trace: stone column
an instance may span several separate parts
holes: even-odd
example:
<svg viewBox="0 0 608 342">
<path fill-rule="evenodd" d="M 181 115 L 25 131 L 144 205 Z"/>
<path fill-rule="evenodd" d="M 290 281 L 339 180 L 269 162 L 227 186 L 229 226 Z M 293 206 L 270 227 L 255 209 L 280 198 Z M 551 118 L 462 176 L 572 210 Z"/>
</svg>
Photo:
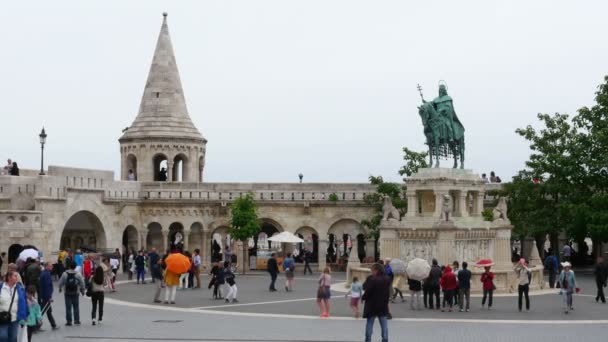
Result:
<svg viewBox="0 0 608 342">
<path fill-rule="evenodd" d="M 375 240 L 373 239 L 366 239 L 366 257 L 373 257 L 375 260 Z"/>
<path fill-rule="evenodd" d="M 437 250 L 438 252 L 437 259 L 440 265 L 443 264 L 450 264 L 454 259 L 455 261 L 454 248 L 455 235 L 453 231 L 442 230 L 438 232 L 437 243 Z"/>
<path fill-rule="evenodd" d="M 417 215 L 418 211 L 418 203 L 416 193 L 415 191 L 408 191 L 406 192 L 407 204 L 407 211 L 406 216 L 409 217 L 414 217 Z"/>
<path fill-rule="evenodd" d="M 168 159 L 167 164 L 167 180 L 168 182 L 172 182 L 173 180 L 173 165 L 174 165 L 173 161 L 169 161 Z"/>
<path fill-rule="evenodd" d="M 352 275 L 351 268 L 357 268 L 361 266 L 361 264 L 356 252 L 353 247 L 353 249 L 349 255 L 348 264 L 347 264 L 346 285 L 349 286 L 352 282 Z"/>
<path fill-rule="evenodd" d="M 510 232 L 510 229 L 501 229 L 497 231 L 496 236 L 493 242 L 493 260 L 496 264 L 496 269 L 509 269 L 512 267 L 511 260 Z"/>
<path fill-rule="evenodd" d="M 461 217 L 467 217 L 469 216 L 468 209 L 467 196 L 467 192 L 463 190 L 464 191 L 460 191 L 459 202 L 459 213 Z"/>
<path fill-rule="evenodd" d="M 210 247 L 210 235 L 211 233 L 207 231 L 203 231 L 202 234 L 202 239 L 201 254 L 202 262 L 203 266 L 208 267 L 210 264 L 210 252 L 211 248 Z"/>
<path fill-rule="evenodd" d="M 138 250 L 140 250 L 144 248 L 145 242 L 145 233 L 141 232 L 138 232 Z M 130 251 L 128 244 L 127 246 L 127 250 Z"/>
<path fill-rule="evenodd" d="M 484 199 L 484 192 L 478 192 L 475 204 L 475 210 L 472 216 L 481 216 L 484 209 L 483 207 Z"/>
<path fill-rule="evenodd" d="M 248 253 L 247 251 L 243 251 L 243 245 L 248 243 L 247 242 L 237 241 L 233 244 L 233 245 L 236 250 L 235 253 L 237 257 L 238 271 L 242 271 L 244 266 L 245 267 L 245 271 L 249 271 L 250 270 L 249 265 L 249 260 Z"/>
<path fill-rule="evenodd" d="M 169 247 L 168 242 L 168 237 L 169 231 L 167 230 L 161 230 L 162 235 L 163 239 L 163 245 L 161 249 L 161 251 L 165 251 Z"/>
<path fill-rule="evenodd" d="M 191 231 L 192 230 L 186 229 L 183 231 L 184 239 L 184 250 L 188 250 L 189 252 L 189 238 Z"/>
<path fill-rule="evenodd" d="M 326 264 L 327 250 L 329 242 L 328 240 L 320 240 L 319 238 L 318 243 L 318 263 L 319 271 L 321 271 L 321 273 L 326 266 Z"/>
</svg>

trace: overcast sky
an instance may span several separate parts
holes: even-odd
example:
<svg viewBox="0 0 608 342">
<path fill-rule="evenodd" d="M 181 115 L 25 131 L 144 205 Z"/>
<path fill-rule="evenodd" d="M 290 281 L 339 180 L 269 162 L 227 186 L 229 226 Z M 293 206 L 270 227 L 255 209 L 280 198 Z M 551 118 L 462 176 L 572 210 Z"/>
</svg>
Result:
<svg viewBox="0 0 608 342">
<path fill-rule="evenodd" d="M 169 27 L 191 118 L 208 142 L 205 176 L 209 182 L 293 182 L 301 171 L 308 182 L 366 182 L 369 175 L 379 175 L 398 182 L 403 145 L 416 150 L 426 149 L 417 107 L 421 102 L 415 85 L 422 85 L 426 100 L 436 96 L 438 80 L 446 80 L 457 113 L 466 128 L 466 167 L 480 173 L 494 170 L 505 180 L 522 168 L 529 153 L 528 145 L 513 130 L 536 122 L 537 112 L 575 113 L 579 107 L 592 104 L 596 87 L 608 73 L 607 2 L 539 1 L 363 1 L 104 1 L 6 1 L 0 12 L 0 67 L 1 159 L 12 157 L 23 168 L 39 168 L 40 148 L 37 135 L 44 124 L 48 134 L 45 160 L 52 165 L 114 170 L 119 177 L 120 159 L 118 137 L 136 116 L 162 20 L 162 12 L 167 10 Z"/>
</svg>

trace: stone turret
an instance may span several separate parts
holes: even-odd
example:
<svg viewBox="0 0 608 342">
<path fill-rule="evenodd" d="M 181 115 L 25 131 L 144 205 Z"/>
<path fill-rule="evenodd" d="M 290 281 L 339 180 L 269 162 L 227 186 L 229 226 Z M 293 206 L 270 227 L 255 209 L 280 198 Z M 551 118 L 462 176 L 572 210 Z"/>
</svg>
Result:
<svg viewBox="0 0 608 342">
<path fill-rule="evenodd" d="M 202 182 L 202 175 L 205 162 L 206 140 L 192 122 L 189 115 L 168 29 L 166 12 L 164 14 L 161 28 L 141 102 L 138 115 L 119 140 L 121 151 L 121 179 L 126 181 L 129 177 L 129 170 L 133 171 L 136 181 L 161 181 L 161 169 L 166 168 L 167 181 Z"/>
</svg>

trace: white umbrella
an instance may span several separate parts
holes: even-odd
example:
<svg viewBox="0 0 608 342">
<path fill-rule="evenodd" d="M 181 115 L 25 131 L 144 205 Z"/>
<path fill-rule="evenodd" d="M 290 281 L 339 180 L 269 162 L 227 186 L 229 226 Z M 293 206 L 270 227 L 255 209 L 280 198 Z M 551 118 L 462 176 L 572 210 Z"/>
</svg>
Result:
<svg viewBox="0 0 608 342">
<path fill-rule="evenodd" d="M 18 261 L 19 260 L 27 261 L 28 258 L 36 259 L 39 257 L 39 253 L 37 250 L 33 249 L 29 248 L 31 249 L 26 249 L 21 252 L 18 257 Z"/>
<path fill-rule="evenodd" d="M 282 243 L 301 243 L 305 241 L 292 233 L 288 232 L 282 232 L 280 233 L 275 235 L 267 239 L 270 241 Z"/>
<path fill-rule="evenodd" d="M 406 263 L 399 259 L 394 258 L 396 259 L 391 259 L 390 263 L 389 264 L 393 273 L 399 275 L 404 275 L 406 272 Z"/>
<path fill-rule="evenodd" d="M 423 259 L 419 258 L 415 258 L 408 263 L 406 270 L 407 276 L 411 279 L 420 281 L 428 277 L 431 267 L 427 261 Z"/>
</svg>

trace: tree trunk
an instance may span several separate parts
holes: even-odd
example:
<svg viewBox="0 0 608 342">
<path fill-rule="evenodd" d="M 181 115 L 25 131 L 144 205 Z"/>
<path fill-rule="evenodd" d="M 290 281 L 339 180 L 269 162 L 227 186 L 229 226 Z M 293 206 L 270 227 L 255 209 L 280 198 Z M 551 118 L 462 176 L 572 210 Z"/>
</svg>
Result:
<svg viewBox="0 0 608 342">
<path fill-rule="evenodd" d="M 241 263 L 242 263 L 242 274 L 245 274 L 246 272 L 246 264 L 248 261 L 247 251 L 248 247 L 248 243 L 246 243 L 243 241 L 242 243 L 243 247 L 243 251 Z"/>
</svg>

